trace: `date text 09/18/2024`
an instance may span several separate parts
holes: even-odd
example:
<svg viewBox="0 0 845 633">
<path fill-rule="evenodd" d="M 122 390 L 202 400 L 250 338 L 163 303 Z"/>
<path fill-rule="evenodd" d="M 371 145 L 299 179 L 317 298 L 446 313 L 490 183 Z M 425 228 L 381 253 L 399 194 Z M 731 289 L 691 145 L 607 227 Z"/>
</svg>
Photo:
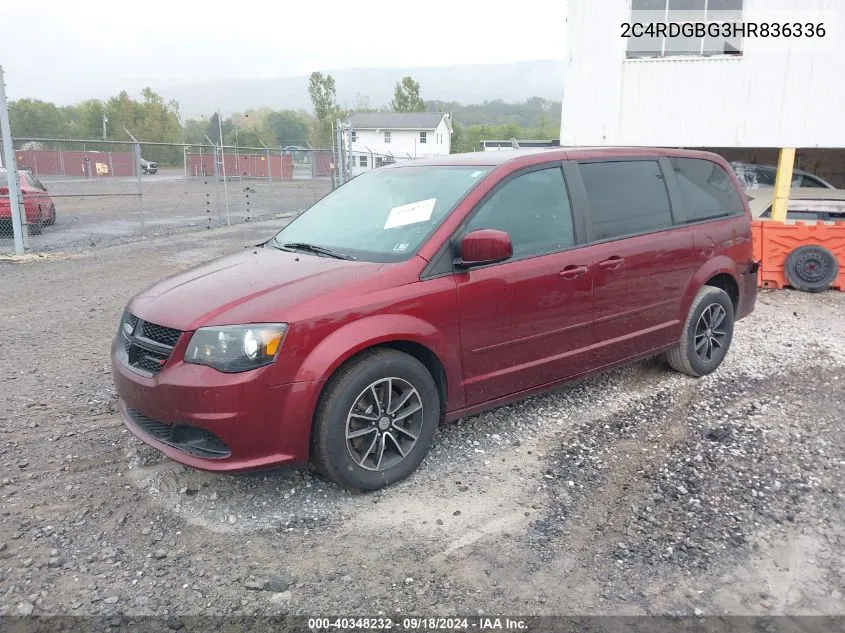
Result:
<svg viewBox="0 0 845 633">
<path fill-rule="evenodd" d="M 308 622 L 308 629 L 312 631 L 333 630 L 389 630 L 410 631 L 465 630 L 491 631 L 496 630 L 520 630 L 525 632 L 528 628 L 528 624 L 525 620 L 508 618 L 492 617 L 406 617 L 400 620 L 391 618 L 381 617 L 368 618 L 364 617 L 352 617 L 348 618 L 310 618 Z"/>
</svg>

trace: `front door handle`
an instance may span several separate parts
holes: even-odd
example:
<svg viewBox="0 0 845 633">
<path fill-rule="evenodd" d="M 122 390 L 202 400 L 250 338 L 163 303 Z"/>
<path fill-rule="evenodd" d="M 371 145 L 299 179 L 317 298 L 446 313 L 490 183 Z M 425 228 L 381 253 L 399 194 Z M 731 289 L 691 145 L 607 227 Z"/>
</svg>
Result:
<svg viewBox="0 0 845 633">
<path fill-rule="evenodd" d="M 586 266 L 569 265 L 559 272 L 559 276 L 567 280 L 572 280 L 577 278 L 588 273 L 588 267 Z"/>
<path fill-rule="evenodd" d="M 624 258 L 618 256 L 614 256 L 610 258 L 602 261 L 598 263 L 598 268 L 605 270 L 615 270 L 621 268 L 624 264 Z"/>
</svg>

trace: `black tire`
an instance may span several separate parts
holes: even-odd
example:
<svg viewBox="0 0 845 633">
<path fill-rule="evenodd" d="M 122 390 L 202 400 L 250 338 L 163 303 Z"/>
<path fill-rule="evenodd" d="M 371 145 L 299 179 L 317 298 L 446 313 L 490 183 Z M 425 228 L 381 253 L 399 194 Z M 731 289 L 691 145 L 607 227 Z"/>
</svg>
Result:
<svg viewBox="0 0 845 633">
<path fill-rule="evenodd" d="M 725 358 L 731 343 L 735 317 L 733 304 L 729 296 L 724 290 L 711 286 L 703 286 L 695 297 L 684 325 L 681 338 L 677 347 L 666 354 L 667 363 L 677 371 L 697 378 L 708 374 L 716 370 Z M 715 327 L 706 327 L 706 322 L 709 317 L 713 322 L 722 313 L 723 319 L 717 322 Z"/>
<path fill-rule="evenodd" d="M 834 254 L 825 247 L 817 245 L 804 245 L 793 250 L 787 257 L 784 268 L 786 276 L 791 286 L 798 290 L 814 293 L 823 292 L 836 280 L 839 274 L 839 264 Z"/>
<path fill-rule="evenodd" d="M 438 390 L 434 380 L 425 366 L 412 356 L 392 349 L 377 349 L 358 356 L 340 368 L 327 384 L 320 398 L 315 415 L 312 433 L 312 458 L 319 471 L 327 478 L 345 488 L 358 491 L 372 491 L 404 479 L 418 467 L 428 453 L 440 419 L 441 404 Z M 384 435 L 399 436 L 402 441 L 409 441 L 391 426 L 383 430 L 381 425 L 385 415 L 378 401 L 379 390 L 387 388 L 377 386 L 372 401 L 380 410 L 357 409 L 361 414 L 374 415 L 379 421 L 357 420 L 352 408 L 361 406 L 362 399 L 372 385 L 389 378 L 404 386 L 409 385 L 415 392 L 422 409 L 418 416 L 410 415 L 402 420 L 413 420 L 416 439 L 406 450 L 403 458 L 399 456 L 400 447 Z M 380 453 L 400 461 L 382 469 L 370 469 L 363 466 L 369 460 L 369 466 L 374 466 L 376 453 L 364 452 L 363 447 L 372 435 L 366 435 L 349 441 L 361 447 L 357 455 L 365 454 L 359 463 L 353 456 L 354 446 L 347 441 L 347 427 L 351 424 L 360 424 L 361 428 L 353 430 L 368 433 L 366 426 L 371 426 L 379 447 L 386 446 Z M 409 407 L 395 412 L 400 414 Z"/>
<path fill-rule="evenodd" d="M 56 210 L 54 204 L 51 204 L 48 214 L 47 220 L 44 222 L 45 226 L 52 226 L 55 224 L 57 215 L 56 214 Z"/>
</svg>

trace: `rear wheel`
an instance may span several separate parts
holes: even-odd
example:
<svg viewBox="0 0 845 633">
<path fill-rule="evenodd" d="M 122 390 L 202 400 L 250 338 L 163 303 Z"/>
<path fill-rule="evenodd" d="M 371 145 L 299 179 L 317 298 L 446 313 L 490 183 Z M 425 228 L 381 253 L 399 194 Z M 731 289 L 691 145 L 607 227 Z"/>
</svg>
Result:
<svg viewBox="0 0 845 633">
<path fill-rule="evenodd" d="M 44 221 L 41 208 L 39 207 L 35 222 L 28 224 L 28 231 L 29 235 L 39 235 L 43 232 Z"/>
<path fill-rule="evenodd" d="M 690 309 L 678 346 L 666 354 L 667 363 L 677 371 L 693 377 L 700 377 L 715 371 L 723 361 L 731 344 L 735 317 L 733 304 L 729 296 L 724 290 L 711 286 L 704 286 L 697 294 Z"/>
<path fill-rule="evenodd" d="M 323 475 L 345 488 L 364 491 L 374 490 L 404 479 L 416 469 L 428 453 L 440 418 L 440 397 L 434 380 L 424 365 L 410 355 L 390 349 L 381 349 L 363 354 L 346 365 L 329 381 L 317 407 L 312 436 L 312 453 L 314 462 Z"/>
</svg>

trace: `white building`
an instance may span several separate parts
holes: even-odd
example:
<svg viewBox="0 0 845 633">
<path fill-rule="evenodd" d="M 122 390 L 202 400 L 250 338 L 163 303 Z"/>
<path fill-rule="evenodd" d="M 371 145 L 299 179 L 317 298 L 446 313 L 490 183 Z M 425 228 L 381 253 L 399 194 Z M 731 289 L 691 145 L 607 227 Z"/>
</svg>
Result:
<svg viewBox="0 0 845 633">
<path fill-rule="evenodd" d="M 723 148 L 840 148 L 845 147 L 845 86 L 845 0 L 567 0 L 564 39 L 566 65 L 560 145 L 638 145 Z M 659 21 L 678 24 L 706 21 L 722 22 L 739 19 L 745 29 L 767 23 L 769 31 L 790 24 L 790 37 L 758 37 L 738 29 L 707 37 L 668 38 L 653 32 L 653 38 L 623 38 L 624 23 Z M 795 36 L 795 24 L 802 24 L 803 36 Z M 692 11 L 675 10 L 680 6 L 697 8 Z"/>
<path fill-rule="evenodd" d="M 353 174 L 378 167 L 389 162 L 419 158 L 446 155 L 450 154 L 452 129 L 451 115 L 447 113 L 433 112 L 400 113 L 394 112 L 360 112 L 350 114 L 348 122 L 351 126 L 351 144 L 354 161 Z"/>
</svg>

